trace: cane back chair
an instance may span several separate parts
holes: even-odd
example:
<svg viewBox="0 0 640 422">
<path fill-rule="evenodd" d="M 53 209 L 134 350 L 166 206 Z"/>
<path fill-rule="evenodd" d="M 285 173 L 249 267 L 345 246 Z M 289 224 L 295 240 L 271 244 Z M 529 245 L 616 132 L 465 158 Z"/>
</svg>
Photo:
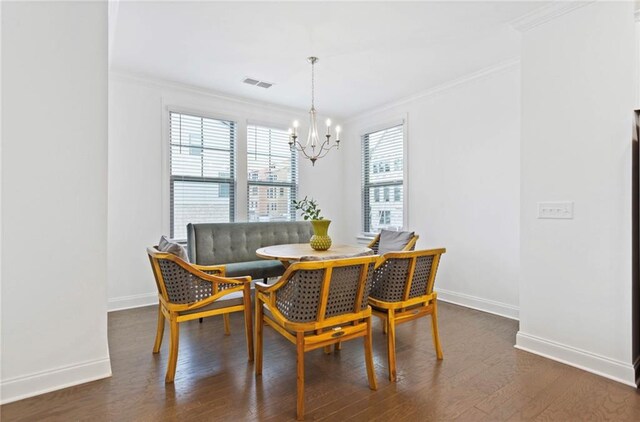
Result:
<svg viewBox="0 0 640 422">
<path fill-rule="evenodd" d="M 262 370 L 263 324 L 267 324 L 295 345 L 297 350 L 297 419 L 304 420 L 304 353 L 316 349 L 326 347 L 360 337 L 364 337 L 365 357 L 369 386 L 373 391 L 377 388 L 372 357 L 371 318 L 371 309 L 368 305 L 367 300 L 371 286 L 376 256 L 319 261 L 301 262 L 292 264 L 278 281 L 272 285 L 256 282 L 256 360 L 255 365 L 256 375 L 260 375 Z"/>
<path fill-rule="evenodd" d="M 380 242 L 380 238 L 381 234 L 379 232 L 371 241 L 367 246 L 374 251 L 372 252 L 377 255 Z M 419 235 L 414 234 L 409 241 L 400 251 L 407 251 L 414 250 L 416 243 L 419 239 Z"/>
<path fill-rule="evenodd" d="M 179 323 L 191 320 L 220 315 L 224 316 L 226 335 L 229 331 L 229 312 L 244 312 L 246 341 L 249 361 L 253 361 L 253 338 L 250 287 L 251 277 L 242 277 L 230 278 L 224 277 L 224 266 L 201 266 L 187 263 L 175 255 L 160 252 L 153 246 L 147 249 L 158 290 L 159 305 L 157 330 L 153 353 L 159 353 L 164 331 L 165 318 L 169 321 L 170 333 L 169 359 L 165 381 L 168 383 L 173 382 L 176 370 L 179 339 Z"/>
<path fill-rule="evenodd" d="M 443 357 L 438 331 L 437 312 L 437 294 L 433 289 L 436 275 L 441 255 L 447 251 L 442 248 L 438 249 L 401 252 L 390 252 L 379 257 L 374 276 L 369 299 L 373 315 L 382 319 L 384 331 L 387 335 L 389 377 L 390 381 L 396 381 L 395 330 L 396 325 L 422 317 L 431 315 L 433 340 L 438 361 Z"/>
</svg>

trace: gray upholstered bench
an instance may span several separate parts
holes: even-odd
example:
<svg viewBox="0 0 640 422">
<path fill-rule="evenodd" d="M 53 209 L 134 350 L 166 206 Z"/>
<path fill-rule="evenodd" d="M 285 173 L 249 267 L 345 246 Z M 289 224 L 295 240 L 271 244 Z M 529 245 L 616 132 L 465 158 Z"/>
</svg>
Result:
<svg viewBox="0 0 640 422">
<path fill-rule="evenodd" d="M 286 271 L 280 261 L 259 259 L 254 252 L 259 248 L 273 245 L 308 242 L 313 232 L 311 224 L 306 221 L 303 222 L 225 223 L 187 224 L 187 237 L 188 241 L 187 250 L 190 262 L 200 265 L 226 265 L 226 277 L 244 276 L 248 275 L 255 279 L 281 276 Z"/>
</svg>

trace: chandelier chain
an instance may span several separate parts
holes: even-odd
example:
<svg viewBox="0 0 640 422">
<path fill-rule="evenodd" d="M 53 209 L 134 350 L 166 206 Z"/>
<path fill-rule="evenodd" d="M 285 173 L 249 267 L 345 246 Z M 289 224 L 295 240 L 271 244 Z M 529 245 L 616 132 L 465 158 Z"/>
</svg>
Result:
<svg viewBox="0 0 640 422">
<path fill-rule="evenodd" d="M 314 71 L 315 63 L 316 62 L 312 61 L 312 78 L 311 85 L 312 109 L 315 109 L 314 102 L 314 93 L 315 89 L 314 78 Z"/>
</svg>

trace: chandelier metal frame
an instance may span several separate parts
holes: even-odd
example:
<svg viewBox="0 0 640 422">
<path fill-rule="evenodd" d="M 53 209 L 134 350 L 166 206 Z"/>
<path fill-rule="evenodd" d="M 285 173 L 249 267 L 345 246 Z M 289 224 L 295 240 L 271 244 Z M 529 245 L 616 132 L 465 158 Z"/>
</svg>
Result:
<svg viewBox="0 0 640 422">
<path fill-rule="evenodd" d="M 331 145 L 331 120 L 327 118 L 326 125 L 325 141 L 320 142 L 317 126 L 317 115 L 315 107 L 315 71 L 314 66 L 320 60 L 314 56 L 306 58 L 311 65 L 311 107 L 309 113 L 309 130 L 306 143 L 304 145 L 298 141 L 298 121 L 293 121 L 293 129 L 289 129 L 290 136 L 289 145 L 292 151 L 295 149 L 311 161 L 314 167 L 317 160 L 326 156 L 329 151 L 334 148 L 339 149 L 340 141 L 340 126 L 335 126 L 336 138 L 335 143 Z"/>
</svg>

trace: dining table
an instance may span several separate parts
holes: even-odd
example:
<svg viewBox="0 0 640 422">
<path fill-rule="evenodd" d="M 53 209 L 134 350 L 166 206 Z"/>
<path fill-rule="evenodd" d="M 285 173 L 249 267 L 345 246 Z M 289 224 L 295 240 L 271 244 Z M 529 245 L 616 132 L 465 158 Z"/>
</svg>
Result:
<svg viewBox="0 0 640 422">
<path fill-rule="evenodd" d="M 280 260 L 285 267 L 289 266 L 291 262 L 296 262 L 302 260 L 307 257 L 312 257 L 317 260 L 325 260 L 354 257 L 371 254 L 373 249 L 360 245 L 332 245 L 328 250 L 322 251 L 313 250 L 309 243 L 298 243 L 296 244 L 287 244 L 273 245 L 260 248 L 256 250 L 256 255 L 261 258 L 266 259 Z"/>
</svg>

